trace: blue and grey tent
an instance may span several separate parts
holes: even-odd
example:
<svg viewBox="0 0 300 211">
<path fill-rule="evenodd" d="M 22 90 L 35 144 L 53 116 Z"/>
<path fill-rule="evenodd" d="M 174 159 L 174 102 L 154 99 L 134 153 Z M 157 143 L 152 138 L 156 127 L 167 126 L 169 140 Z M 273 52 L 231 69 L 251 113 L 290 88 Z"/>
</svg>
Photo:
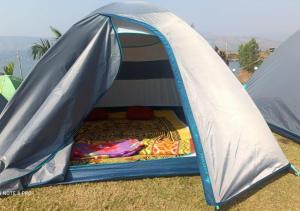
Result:
<svg viewBox="0 0 300 211">
<path fill-rule="evenodd" d="M 300 143 L 300 100 L 299 96 L 300 84 L 299 74 L 300 64 L 300 57 L 298 51 L 300 47 L 300 31 L 298 31 L 280 46 L 262 65 L 254 74 L 249 82 L 247 83 L 248 87 L 248 91 L 267 122 L 272 130 L 278 133 L 294 140 Z"/>
<path fill-rule="evenodd" d="M 147 3 L 139 2 L 112 3 L 95 11 L 72 26 L 44 56 L 37 64 L 5 108 L 0 117 L 0 187 L 2 191 L 14 190 L 46 184 L 63 183 L 116 179 L 195 174 L 200 172 L 205 195 L 208 204 L 218 206 L 234 198 L 243 192 L 273 175 L 289 168 L 289 163 L 280 148 L 259 111 L 247 93 L 224 63 L 205 40 L 187 24 L 170 12 Z M 109 107 L 122 107 L 132 105 L 171 107 L 181 107 L 193 137 L 197 156 L 117 164 L 69 166 L 69 158 L 74 135 L 89 112 L 94 106 Z"/>
</svg>

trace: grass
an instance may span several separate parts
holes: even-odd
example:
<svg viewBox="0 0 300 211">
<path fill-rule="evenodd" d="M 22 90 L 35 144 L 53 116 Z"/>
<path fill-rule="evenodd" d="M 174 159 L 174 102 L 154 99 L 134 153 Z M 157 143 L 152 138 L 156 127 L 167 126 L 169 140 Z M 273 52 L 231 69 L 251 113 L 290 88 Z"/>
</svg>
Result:
<svg viewBox="0 0 300 211">
<path fill-rule="evenodd" d="M 126 181 L 102 182 L 76 184 L 72 185 L 63 185 L 35 188 L 28 190 L 27 195 L 17 196 L 12 196 L 4 198 L 0 198 L 0 210 L 99 210 L 182 210 L 213 210 L 213 208 L 206 205 L 199 176 L 192 176 L 190 177 L 182 177 L 160 178 L 138 180 Z M 265 185 L 240 197 L 239 199 L 223 207 L 224 210 L 300 210 L 300 178 L 290 174 L 285 174 L 272 180 Z M 300 167 L 300 145 L 293 142 L 280 136 L 276 135 L 280 145 L 290 162 Z"/>
</svg>

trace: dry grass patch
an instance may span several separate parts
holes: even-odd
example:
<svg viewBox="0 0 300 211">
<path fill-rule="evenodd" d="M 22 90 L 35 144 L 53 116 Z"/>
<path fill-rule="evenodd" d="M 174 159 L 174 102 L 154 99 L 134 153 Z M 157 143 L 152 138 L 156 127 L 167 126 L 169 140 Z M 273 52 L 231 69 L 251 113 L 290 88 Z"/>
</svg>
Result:
<svg viewBox="0 0 300 211">
<path fill-rule="evenodd" d="M 118 210 L 116 211 L 130 210 L 213 210 L 213 208 L 207 206 L 205 201 L 199 176 L 183 177 L 161 178 L 125 181 L 86 183 L 71 185 L 63 185 L 30 189 L 31 196 L 16 196 L 0 198 L 0 210 Z M 290 174 L 285 174 L 270 182 L 266 185 L 241 197 L 238 201 L 233 202 L 222 208 L 227 210 L 300 210 L 300 178 Z M 276 135 L 279 143 L 289 160 L 300 168 L 300 145 L 295 143 L 280 136 Z"/>
</svg>

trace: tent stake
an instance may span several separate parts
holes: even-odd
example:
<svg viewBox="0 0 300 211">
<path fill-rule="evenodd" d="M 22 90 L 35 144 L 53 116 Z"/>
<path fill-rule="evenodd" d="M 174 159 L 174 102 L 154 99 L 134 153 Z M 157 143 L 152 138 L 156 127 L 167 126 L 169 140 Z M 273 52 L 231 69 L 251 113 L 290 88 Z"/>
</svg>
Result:
<svg viewBox="0 0 300 211">
<path fill-rule="evenodd" d="M 290 167 L 293 172 L 296 176 L 300 177 L 300 171 L 292 164 L 290 164 Z"/>
</svg>

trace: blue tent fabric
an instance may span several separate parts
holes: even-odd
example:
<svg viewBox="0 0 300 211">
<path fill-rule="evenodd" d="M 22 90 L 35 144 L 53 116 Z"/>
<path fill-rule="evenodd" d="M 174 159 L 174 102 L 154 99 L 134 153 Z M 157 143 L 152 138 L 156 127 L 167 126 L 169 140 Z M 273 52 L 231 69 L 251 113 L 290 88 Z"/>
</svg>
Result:
<svg viewBox="0 0 300 211">
<path fill-rule="evenodd" d="M 86 165 L 70 166 L 67 170 L 63 181 L 58 182 L 54 181 L 42 183 L 30 184 L 30 187 L 34 187 L 42 185 L 57 184 L 69 184 L 83 182 L 102 181 L 115 180 L 134 179 L 138 179 L 156 177 L 178 176 L 199 175 L 199 170 L 196 157 L 184 157 L 186 158 L 164 159 L 159 161 L 153 160 L 115 164 L 98 164 Z"/>
</svg>

